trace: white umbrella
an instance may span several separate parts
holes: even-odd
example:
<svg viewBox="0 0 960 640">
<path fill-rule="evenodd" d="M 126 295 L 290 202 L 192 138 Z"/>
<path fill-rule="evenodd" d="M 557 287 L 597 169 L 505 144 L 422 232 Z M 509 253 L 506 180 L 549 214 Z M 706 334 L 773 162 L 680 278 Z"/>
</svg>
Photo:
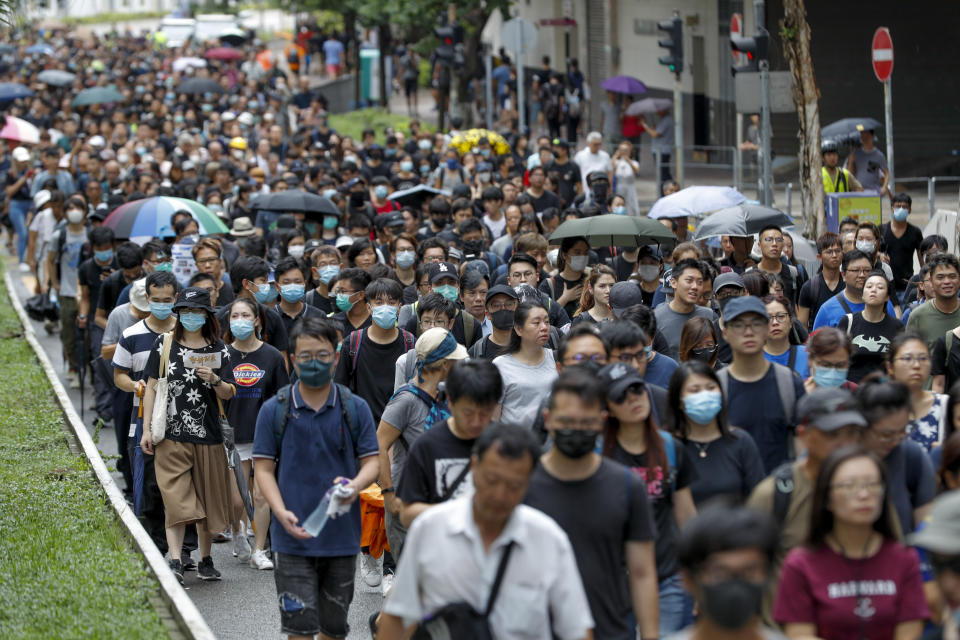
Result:
<svg viewBox="0 0 960 640">
<path fill-rule="evenodd" d="M 817 262 L 817 249 L 815 244 L 811 241 L 807 239 L 798 231 L 794 229 L 785 229 L 784 231 L 790 235 L 793 241 L 794 249 L 794 259 L 803 262 Z"/>
<path fill-rule="evenodd" d="M 197 67 L 199 68 L 206 67 L 207 63 L 205 59 L 196 57 L 182 57 L 174 61 L 172 65 L 173 71 L 177 72 L 181 72 L 190 67 Z"/>
<path fill-rule="evenodd" d="M 660 98 L 651 98 L 642 99 L 629 105 L 625 112 L 629 116 L 636 116 L 642 114 L 654 114 L 672 107 L 673 103 L 670 99 Z"/>
<path fill-rule="evenodd" d="M 690 186 L 675 193 L 662 197 L 656 201 L 647 216 L 655 219 L 699 216 L 710 212 L 742 203 L 747 199 L 744 195 L 732 187 L 714 186 Z"/>
</svg>

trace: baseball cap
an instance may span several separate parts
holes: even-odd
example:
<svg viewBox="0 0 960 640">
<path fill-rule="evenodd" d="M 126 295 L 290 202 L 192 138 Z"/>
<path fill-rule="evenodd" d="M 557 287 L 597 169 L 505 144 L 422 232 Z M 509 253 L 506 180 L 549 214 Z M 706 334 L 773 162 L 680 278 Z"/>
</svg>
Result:
<svg viewBox="0 0 960 640">
<path fill-rule="evenodd" d="M 506 295 L 515 300 L 519 300 L 519 295 L 514 289 L 506 285 L 499 284 L 501 285 L 495 285 L 489 289 L 485 298 L 485 302 L 489 302 L 495 295 Z"/>
<path fill-rule="evenodd" d="M 100 149 L 106 147 L 106 142 L 105 138 L 101 135 L 94 135 L 87 141 L 92 147 Z"/>
<path fill-rule="evenodd" d="M 799 423 L 825 432 L 832 431 L 850 425 L 866 428 L 869 424 L 860 412 L 856 401 L 853 395 L 845 389 L 833 387 L 819 387 L 801 398 L 797 405 L 797 415 Z"/>
<path fill-rule="evenodd" d="M 19 146 L 14 149 L 12 153 L 13 159 L 19 162 L 28 162 L 30 159 L 30 153 L 25 147 Z"/>
<path fill-rule="evenodd" d="M 174 309 L 191 308 L 203 309 L 207 311 L 213 312 L 211 304 L 209 292 L 205 289 L 197 287 L 187 287 L 180 292 L 174 305 Z"/>
<path fill-rule="evenodd" d="M 348 236 L 339 236 L 335 242 L 335 248 L 340 249 L 352 246 L 354 241 L 352 237 Z"/>
<path fill-rule="evenodd" d="M 146 293 L 146 278 L 141 278 L 132 282 L 129 294 L 129 299 L 132 306 L 142 312 L 149 312 L 150 308 Z"/>
<path fill-rule="evenodd" d="M 907 540 L 910 544 L 940 555 L 960 555 L 960 492 L 951 491 L 937 498 L 934 502 L 925 528 L 907 536 Z"/>
<path fill-rule="evenodd" d="M 638 284 L 632 281 L 622 281 L 616 283 L 611 287 L 609 297 L 609 304 L 615 316 L 619 317 L 626 308 L 634 305 L 643 303 L 642 292 Z"/>
<path fill-rule="evenodd" d="M 663 259 L 661 250 L 656 245 L 646 245 L 641 247 L 638 253 L 637 258 L 638 261 L 643 258 L 651 258 L 662 262 Z"/>
<path fill-rule="evenodd" d="M 40 211 L 51 199 L 51 195 L 50 191 L 46 189 L 42 189 L 36 193 L 33 197 L 35 208 Z"/>
<path fill-rule="evenodd" d="M 723 273 L 716 277 L 713 284 L 713 290 L 715 294 L 719 292 L 720 289 L 726 286 L 734 286 L 745 290 L 745 285 L 741 276 L 735 272 L 729 272 Z"/>
<path fill-rule="evenodd" d="M 645 382 L 638 372 L 632 366 L 619 362 L 604 366 L 598 373 L 598 376 L 606 390 L 607 398 L 616 401 L 622 399 L 628 388 L 636 384 L 645 386 Z"/>
<path fill-rule="evenodd" d="M 457 342 L 451 331 L 441 327 L 434 327 L 425 331 L 416 341 L 415 348 L 418 360 L 424 364 L 430 364 L 444 359 L 461 360 L 468 357 L 468 353 L 465 347 Z"/>
<path fill-rule="evenodd" d="M 449 277 L 455 279 L 459 285 L 459 277 L 457 269 L 451 262 L 437 262 L 430 265 L 428 273 L 430 282 L 432 284 L 441 279 Z"/>
<path fill-rule="evenodd" d="M 724 323 L 728 323 L 741 315 L 748 313 L 754 313 L 759 315 L 765 319 L 770 319 L 764 304 L 759 298 L 753 296 L 741 296 L 730 300 L 723 308 L 723 319 Z"/>
</svg>

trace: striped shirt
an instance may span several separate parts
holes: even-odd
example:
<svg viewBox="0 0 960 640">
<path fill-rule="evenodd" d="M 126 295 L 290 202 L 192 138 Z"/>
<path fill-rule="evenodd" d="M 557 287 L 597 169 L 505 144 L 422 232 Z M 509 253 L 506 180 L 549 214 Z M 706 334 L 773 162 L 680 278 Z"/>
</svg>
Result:
<svg viewBox="0 0 960 640">
<path fill-rule="evenodd" d="M 123 331 L 113 358 L 113 368 L 128 374 L 134 382 L 141 380 L 151 352 L 159 335 L 148 327 L 145 320 L 140 320 Z M 134 437 L 136 433 L 138 409 L 141 399 L 133 394 L 133 411 L 131 412 L 128 436 Z"/>
</svg>

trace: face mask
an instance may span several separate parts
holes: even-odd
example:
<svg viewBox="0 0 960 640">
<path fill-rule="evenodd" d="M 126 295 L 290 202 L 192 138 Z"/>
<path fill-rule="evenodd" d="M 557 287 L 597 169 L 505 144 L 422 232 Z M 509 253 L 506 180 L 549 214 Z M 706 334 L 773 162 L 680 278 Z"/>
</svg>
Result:
<svg viewBox="0 0 960 640">
<path fill-rule="evenodd" d="M 239 340 L 245 340 L 254 332 L 254 325 L 253 321 L 244 319 L 230 320 L 230 330 L 234 337 Z"/>
<path fill-rule="evenodd" d="M 718 583 L 701 585 L 704 613 L 721 628 L 731 631 L 741 629 L 760 611 L 763 593 L 763 585 L 735 578 Z"/>
<path fill-rule="evenodd" d="M 559 254 L 559 249 L 555 249 L 548 250 L 547 255 L 547 259 L 551 266 L 556 266 Z"/>
<path fill-rule="evenodd" d="M 430 166 L 425 164 L 420 166 L 419 170 L 421 174 L 426 174 L 430 172 Z"/>
<path fill-rule="evenodd" d="M 695 348 L 691 350 L 691 358 L 708 364 L 717 351 L 717 347 Z"/>
<path fill-rule="evenodd" d="M 98 262 L 105 263 L 111 261 L 113 257 L 114 253 L 113 248 L 108 250 L 100 251 L 95 252 L 95 257 Z"/>
<path fill-rule="evenodd" d="M 316 232 L 318 228 L 317 223 L 308 222 L 304 223 L 305 230 L 312 236 Z M 302 256 L 302 251 L 301 254 Z"/>
<path fill-rule="evenodd" d="M 464 241 L 462 245 L 466 255 L 472 255 L 476 256 L 482 253 L 484 248 L 484 244 L 482 240 L 474 240 L 470 241 Z"/>
<path fill-rule="evenodd" d="M 277 294 L 272 286 L 269 283 L 265 284 L 257 285 L 257 290 L 254 294 L 254 297 L 257 302 L 261 304 L 265 304 L 274 300 Z"/>
<path fill-rule="evenodd" d="M 352 207 L 357 208 L 362 207 L 364 203 L 365 197 L 365 193 L 361 192 L 355 192 L 350 194 L 350 203 Z"/>
<path fill-rule="evenodd" d="M 856 241 L 856 249 L 868 255 L 869 256 L 873 254 L 875 247 L 875 243 L 870 241 Z"/>
<path fill-rule="evenodd" d="M 300 381 L 308 387 L 315 388 L 325 387 L 330 381 L 332 376 L 333 362 L 325 363 L 313 360 L 311 362 L 297 364 Z"/>
<path fill-rule="evenodd" d="M 407 173 L 412 172 L 414 167 L 413 163 L 410 161 L 403 161 L 400 165 L 401 171 Z"/>
<path fill-rule="evenodd" d="M 168 102 L 173 102 L 176 98 L 175 94 L 173 92 L 169 92 L 165 94 L 165 100 Z"/>
<path fill-rule="evenodd" d="M 684 411 L 689 419 L 698 424 L 707 424 L 718 414 L 722 406 L 722 394 L 718 391 L 711 391 L 705 390 L 685 396 L 683 399 L 684 403 Z"/>
<path fill-rule="evenodd" d="M 328 189 L 324 190 L 322 196 L 328 199 L 334 198 L 333 197 L 338 193 L 336 189 Z"/>
<path fill-rule="evenodd" d="M 66 214 L 67 220 L 70 224 L 79 224 L 83 222 L 84 218 L 84 214 L 82 210 L 76 209 L 69 209 Z"/>
<path fill-rule="evenodd" d="M 478 173 L 478 177 L 480 181 L 480 182 L 485 183 L 489 182 L 491 178 L 491 173 L 489 172 L 480 172 L 482 173 Z"/>
<path fill-rule="evenodd" d="M 347 312 L 353 308 L 354 303 L 350 301 L 350 295 L 343 293 L 338 293 L 336 296 L 336 306 L 340 311 Z"/>
<path fill-rule="evenodd" d="M 603 202 L 606 200 L 607 192 L 607 186 L 597 186 L 592 189 L 593 199 L 594 202 Z"/>
<path fill-rule="evenodd" d="M 490 315 L 491 322 L 494 328 L 500 330 L 504 330 L 511 329 L 514 325 L 514 311 L 502 309 L 492 313 Z"/>
<path fill-rule="evenodd" d="M 446 166 L 448 170 L 455 170 L 459 168 L 459 163 L 457 159 L 453 158 L 448 158 L 446 161 Z"/>
<path fill-rule="evenodd" d="M 612 208 L 612 213 L 618 215 L 626 215 L 626 207 L 622 205 L 619 205 Z"/>
<path fill-rule="evenodd" d="M 385 330 L 393 328 L 396 324 L 398 309 L 392 305 L 379 305 L 372 308 L 372 320 L 377 326 Z"/>
<path fill-rule="evenodd" d="M 287 251 L 288 255 L 295 258 L 299 259 L 304 255 L 305 245 L 289 245 Z"/>
<path fill-rule="evenodd" d="M 638 265 L 637 272 L 640 278 L 645 282 L 653 282 L 658 278 L 660 271 L 659 265 Z"/>
<path fill-rule="evenodd" d="M 172 314 L 173 308 L 173 303 L 159 303 L 149 302 L 150 312 L 159 320 L 166 320 Z"/>
<path fill-rule="evenodd" d="M 173 272 L 173 267 L 172 262 L 164 262 L 157 264 L 154 268 L 155 271 L 168 272 Z"/>
<path fill-rule="evenodd" d="M 813 376 L 815 384 L 819 387 L 838 387 L 846 381 L 848 370 L 847 368 L 841 369 L 836 369 L 824 367 L 813 367 Z"/>
<path fill-rule="evenodd" d="M 576 272 L 583 272 L 587 265 L 588 256 L 584 255 L 582 256 L 574 256 L 570 257 L 568 263 L 571 269 Z"/>
<path fill-rule="evenodd" d="M 304 296 L 305 290 L 305 286 L 301 284 L 288 284 L 280 287 L 280 295 L 285 302 L 292 303 L 299 302 Z"/>
<path fill-rule="evenodd" d="M 395 260 L 397 267 L 404 269 L 408 269 L 413 266 L 416 260 L 416 254 L 412 251 L 401 251 L 396 256 Z"/>
<path fill-rule="evenodd" d="M 553 441 L 558 450 L 564 455 L 569 458 L 579 459 L 587 455 L 595 450 L 599 432 L 594 430 L 570 429 L 559 429 L 553 432 Z"/>
<path fill-rule="evenodd" d="M 384 156 L 387 158 L 392 158 L 396 156 L 397 151 L 395 148 L 391 148 L 387 147 L 389 148 L 384 149 Z"/>
<path fill-rule="evenodd" d="M 206 314 L 200 313 L 183 312 L 179 314 L 179 320 L 184 329 L 189 332 L 194 332 L 199 330 L 206 324 Z"/>
<path fill-rule="evenodd" d="M 425 140 L 420 140 L 418 143 L 418 148 L 423 151 L 427 151 L 427 150 L 431 149 L 431 143 L 429 140 L 423 139 Z"/>
<path fill-rule="evenodd" d="M 482 149 L 480 152 L 483 157 L 486 158 L 490 157 L 491 152 L 490 149 Z"/>
<path fill-rule="evenodd" d="M 336 217 L 328 216 L 323 218 L 323 228 L 329 230 L 338 228 L 338 220 Z"/>
<path fill-rule="evenodd" d="M 458 301 L 459 291 L 457 286 L 447 284 L 449 285 L 441 285 L 433 287 L 434 292 L 438 293 L 447 299 L 454 302 Z"/>
<path fill-rule="evenodd" d="M 388 194 L 388 190 L 386 186 L 380 185 L 374 188 L 374 192 L 376 197 L 381 200 L 385 199 Z"/>
<path fill-rule="evenodd" d="M 328 285 L 333 279 L 339 275 L 340 268 L 339 265 L 327 265 L 315 270 L 318 278 L 323 284 Z"/>
<path fill-rule="evenodd" d="M 908 210 L 904 208 L 894 208 L 892 214 L 893 219 L 899 222 L 906 221 L 909 214 Z"/>
</svg>

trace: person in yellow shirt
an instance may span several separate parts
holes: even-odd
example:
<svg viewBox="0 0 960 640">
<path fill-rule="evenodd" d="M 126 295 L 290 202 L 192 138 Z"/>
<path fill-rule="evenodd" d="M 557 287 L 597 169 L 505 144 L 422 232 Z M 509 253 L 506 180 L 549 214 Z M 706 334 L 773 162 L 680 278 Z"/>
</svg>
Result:
<svg viewBox="0 0 960 640">
<path fill-rule="evenodd" d="M 863 191 L 863 187 L 857 180 L 850 171 L 839 166 L 839 155 L 837 143 L 831 141 L 824 141 L 821 146 L 821 150 L 823 161 L 822 174 L 824 193 Z"/>
</svg>

